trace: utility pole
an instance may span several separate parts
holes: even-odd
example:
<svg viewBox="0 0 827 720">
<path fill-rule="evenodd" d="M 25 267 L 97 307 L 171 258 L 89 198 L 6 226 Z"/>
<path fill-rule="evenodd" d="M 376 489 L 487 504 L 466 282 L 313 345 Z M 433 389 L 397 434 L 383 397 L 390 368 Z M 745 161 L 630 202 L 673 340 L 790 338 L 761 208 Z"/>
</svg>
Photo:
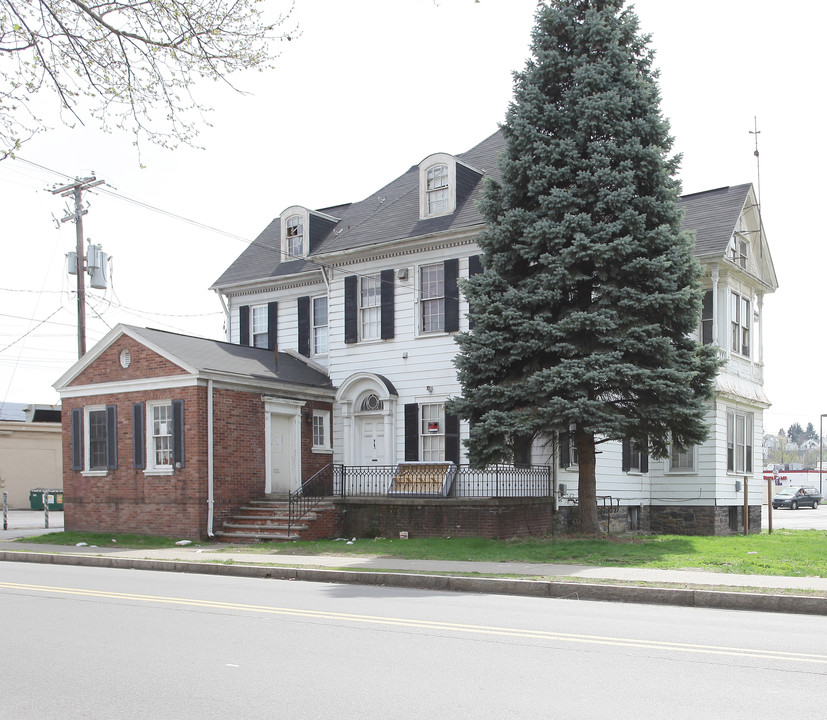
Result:
<svg viewBox="0 0 827 720">
<path fill-rule="evenodd" d="M 98 180 L 94 175 L 83 178 L 76 178 L 72 183 L 53 189 L 51 194 L 63 197 L 74 196 L 74 212 L 68 209 L 66 216 L 62 218 L 60 222 L 74 221 L 76 226 L 77 281 L 78 321 L 78 359 L 82 358 L 86 351 L 85 316 L 85 255 L 83 245 L 83 230 L 82 217 L 89 211 L 82 207 L 82 191 L 104 184 L 104 180 Z"/>
</svg>

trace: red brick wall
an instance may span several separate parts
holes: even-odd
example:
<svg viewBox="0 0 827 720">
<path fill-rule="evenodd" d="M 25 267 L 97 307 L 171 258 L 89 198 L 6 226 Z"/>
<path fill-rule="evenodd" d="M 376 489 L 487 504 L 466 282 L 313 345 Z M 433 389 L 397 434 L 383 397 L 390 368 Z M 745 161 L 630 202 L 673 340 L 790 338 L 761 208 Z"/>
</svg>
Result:
<svg viewBox="0 0 827 720">
<path fill-rule="evenodd" d="M 67 530 L 152 534 L 190 538 L 200 538 L 206 526 L 206 388 L 190 387 L 63 399 L 64 522 Z M 141 469 L 133 468 L 133 431 L 132 404 L 138 402 L 179 399 L 184 400 L 185 439 L 185 462 L 183 468 L 175 469 L 172 475 L 148 475 Z M 118 467 L 101 476 L 86 476 L 71 469 L 71 410 L 92 405 L 115 405 L 117 409 L 117 443 Z"/>
<path fill-rule="evenodd" d="M 225 522 L 247 501 L 262 496 L 265 490 L 265 416 L 261 393 L 245 393 L 231 390 L 215 389 L 213 397 L 214 439 L 214 531 L 220 530 Z"/>
<path fill-rule="evenodd" d="M 332 438 L 332 402 L 308 401 L 306 405 L 302 410 L 301 450 L 302 482 L 304 482 L 333 461 L 333 452 L 312 451 L 313 439 L 312 414 L 314 410 L 329 412 L 327 432 L 327 437 Z"/>
<path fill-rule="evenodd" d="M 190 387 L 63 399 L 63 449 L 65 526 L 67 530 L 150 534 L 195 539 L 205 539 L 207 531 L 208 499 L 207 387 Z M 246 392 L 216 388 L 213 393 L 214 479 L 213 528 L 215 532 L 249 500 L 262 496 L 265 490 L 265 418 L 261 392 Z M 185 466 L 174 470 L 172 475 L 149 475 L 133 466 L 132 403 L 184 399 L 185 441 Z M 92 405 L 117 405 L 118 467 L 104 476 L 87 476 L 71 470 L 71 410 Z M 302 422 L 302 482 L 331 461 L 332 455 L 312 452 L 312 423 Z M 331 403 L 314 403 L 317 409 L 331 410 Z"/>
<path fill-rule="evenodd" d="M 345 501 L 336 504 L 344 510 L 343 530 L 346 537 L 398 537 L 400 531 L 407 531 L 410 537 L 475 537 L 507 539 L 513 537 L 540 536 L 551 534 L 553 515 L 553 504 L 551 498 L 543 499 L 444 499 L 440 500 L 420 499 L 375 499 L 371 501 Z"/>
<path fill-rule="evenodd" d="M 68 385 L 74 386 L 110 382 L 117 382 L 186 374 L 186 370 L 155 353 L 126 335 L 122 335 L 87 368 Z M 129 349 L 131 356 L 129 368 L 122 368 L 120 361 L 120 354 L 123 349 Z"/>
</svg>

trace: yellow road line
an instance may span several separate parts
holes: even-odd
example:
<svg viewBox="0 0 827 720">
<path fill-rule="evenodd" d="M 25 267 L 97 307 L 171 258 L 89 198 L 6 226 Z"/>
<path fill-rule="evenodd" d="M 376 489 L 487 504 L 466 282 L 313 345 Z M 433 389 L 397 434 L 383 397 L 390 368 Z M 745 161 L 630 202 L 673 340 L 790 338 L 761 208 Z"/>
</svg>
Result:
<svg viewBox="0 0 827 720">
<path fill-rule="evenodd" d="M 494 636 L 548 640 L 608 646 L 666 650 L 678 652 L 758 658 L 775 660 L 827 664 L 827 655 L 799 653 L 651 640 L 643 640 L 592 635 L 478 625 L 312 610 L 297 608 L 286 608 L 238 603 L 84 589 L 5 582 L 0 581 L 0 589 L 5 589 L 151 603 L 270 614 L 292 617 L 331 620 L 378 625 L 438 630 Z"/>
</svg>

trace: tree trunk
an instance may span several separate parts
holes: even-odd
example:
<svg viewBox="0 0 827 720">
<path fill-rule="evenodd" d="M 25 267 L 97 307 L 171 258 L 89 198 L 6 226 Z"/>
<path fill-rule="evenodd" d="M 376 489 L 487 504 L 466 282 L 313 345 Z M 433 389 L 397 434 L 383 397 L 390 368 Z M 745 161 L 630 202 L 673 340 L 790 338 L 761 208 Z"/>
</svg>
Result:
<svg viewBox="0 0 827 720">
<path fill-rule="evenodd" d="M 594 434 L 584 430 L 579 422 L 576 426 L 575 439 L 578 455 L 578 496 L 580 516 L 580 533 L 588 535 L 596 535 L 600 533 L 597 509 L 596 486 L 596 476 L 595 472 L 596 458 Z"/>
</svg>

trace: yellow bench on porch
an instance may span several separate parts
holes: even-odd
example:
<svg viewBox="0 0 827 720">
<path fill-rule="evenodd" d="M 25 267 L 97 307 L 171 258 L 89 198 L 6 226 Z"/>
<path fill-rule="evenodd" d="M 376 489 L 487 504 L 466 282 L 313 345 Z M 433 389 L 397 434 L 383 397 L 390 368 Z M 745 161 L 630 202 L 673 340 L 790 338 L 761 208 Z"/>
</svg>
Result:
<svg viewBox="0 0 827 720">
<path fill-rule="evenodd" d="M 388 495 L 446 496 L 457 468 L 453 462 L 407 462 L 399 464 L 396 468 L 388 491 Z"/>
</svg>

